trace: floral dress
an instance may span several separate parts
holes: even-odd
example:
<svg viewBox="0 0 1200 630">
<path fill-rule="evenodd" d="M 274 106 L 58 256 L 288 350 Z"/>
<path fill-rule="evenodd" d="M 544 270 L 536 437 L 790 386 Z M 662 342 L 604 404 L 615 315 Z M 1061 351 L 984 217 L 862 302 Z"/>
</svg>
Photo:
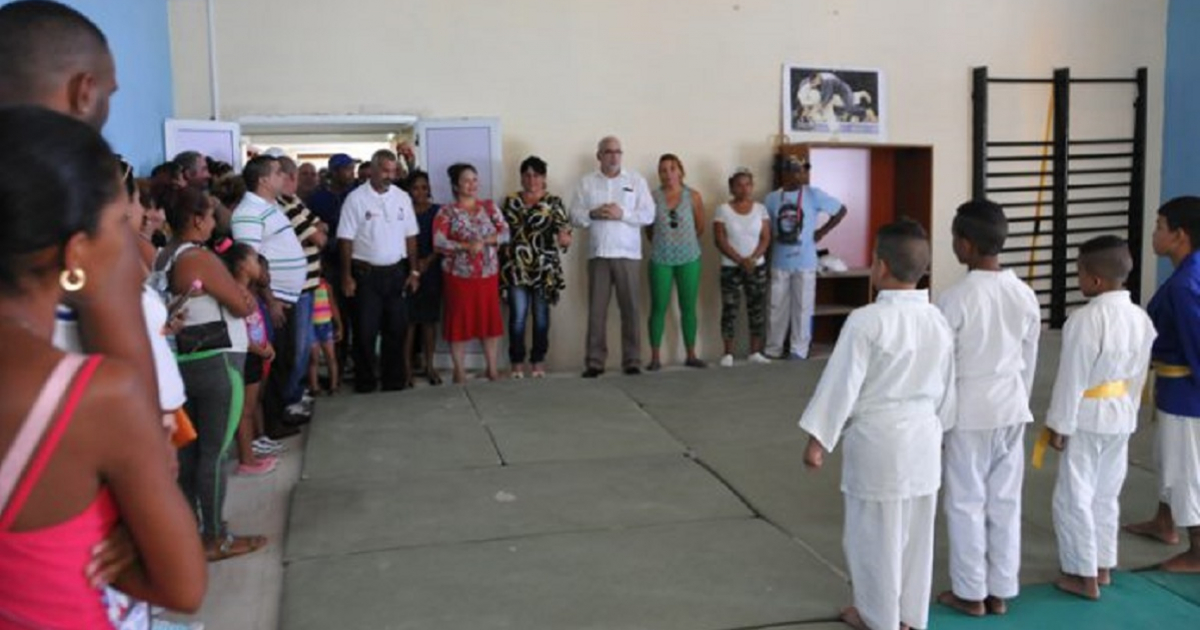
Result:
<svg viewBox="0 0 1200 630">
<path fill-rule="evenodd" d="M 452 204 L 442 206 L 433 222 L 433 238 L 434 248 L 442 253 L 443 272 L 459 278 L 478 279 L 496 275 L 499 271 L 499 259 L 496 247 L 486 246 L 478 255 L 456 247 L 460 243 L 489 238 L 495 235 L 498 243 L 503 244 L 509 239 L 509 227 L 502 215 L 490 200 L 478 200 L 478 211 L 473 213 Z"/>
<path fill-rule="evenodd" d="M 565 204 L 561 198 L 548 194 L 532 206 L 526 206 L 520 193 L 514 193 L 505 199 L 502 211 L 511 231 L 510 241 L 501 251 L 501 280 L 502 292 L 509 287 L 529 287 L 540 291 L 549 304 L 555 304 L 565 286 L 559 249 L 557 239 L 560 232 L 569 228 L 569 220 Z"/>
</svg>

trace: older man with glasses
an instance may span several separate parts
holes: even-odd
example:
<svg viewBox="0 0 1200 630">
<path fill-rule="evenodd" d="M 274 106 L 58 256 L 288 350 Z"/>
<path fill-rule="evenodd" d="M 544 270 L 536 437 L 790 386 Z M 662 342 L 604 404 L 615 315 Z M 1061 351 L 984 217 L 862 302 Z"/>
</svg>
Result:
<svg viewBox="0 0 1200 630">
<path fill-rule="evenodd" d="M 604 373 L 607 356 L 607 311 L 615 287 L 621 315 L 623 372 L 628 375 L 640 374 L 640 320 L 637 300 L 640 293 L 641 228 L 652 223 L 655 216 L 655 205 L 644 176 L 621 167 L 623 153 L 619 139 L 610 135 L 599 142 L 596 156 L 599 162 L 599 170 L 584 176 L 577 187 L 570 208 L 571 220 L 577 227 L 589 229 L 589 304 L 585 378 L 594 378 Z"/>
<path fill-rule="evenodd" d="M 807 360 L 811 344 L 817 267 L 819 263 L 815 244 L 842 221 L 847 211 L 841 202 L 824 191 L 809 185 L 812 162 L 792 156 L 782 164 L 782 187 L 768 194 L 764 201 L 771 219 L 772 227 L 769 327 L 765 352 L 769 357 L 784 358 L 784 341 L 790 329 L 790 355 L 796 358 Z M 830 217 L 819 229 L 816 224 L 821 213 Z"/>
</svg>

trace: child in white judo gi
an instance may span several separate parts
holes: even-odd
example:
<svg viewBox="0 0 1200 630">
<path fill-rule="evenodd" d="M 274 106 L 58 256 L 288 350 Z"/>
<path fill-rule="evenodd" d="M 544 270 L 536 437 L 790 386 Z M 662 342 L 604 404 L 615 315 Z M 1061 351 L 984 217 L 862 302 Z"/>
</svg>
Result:
<svg viewBox="0 0 1200 630">
<path fill-rule="evenodd" d="M 1091 301 L 1071 315 L 1063 328 L 1061 357 L 1046 421 L 1052 448 L 1063 451 L 1053 496 L 1053 517 L 1063 575 L 1055 584 L 1064 591 L 1094 600 L 1100 597 L 1100 586 L 1112 583 L 1110 571 L 1116 566 L 1119 519 L 1119 497 L 1128 467 L 1127 441 L 1136 428 L 1141 396 L 1156 333 L 1149 316 L 1133 302 L 1123 283 L 1134 266 L 1126 241 L 1114 236 L 1100 236 L 1081 245 L 1077 262 L 1080 292 Z"/>
<path fill-rule="evenodd" d="M 1176 526 L 1187 527 L 1190 548 L 1161 563 L 1160 569 L 1171 572 L 1200 573 L 1200 197 L 1186 196 L 1170 200 L 1159 209 L 1152 242 L 1155 253 L 1170 259 L 1175 269 L 1148 303 L 1147 310 L 1159 334 L 1152 351 L 1155 386 L 1156 423 L 1155 460 L 1159 475 L 1160 502 L 1156 515 L 1149 521 L 1126 526 L 1126 531 L 1173 545 L 1180 542 Z"/>
<path fill-rule="evenodd" d="M 851 576 L 854 606 L 842 610 L 842 620 L 858 629 L 926 628 L 931 590 L 936 496 L 941 480 L 941 449 L 943 432 L 954 422 L 954 365 L 952 332 L 940 312 L 929 302 L 928 291 L 915 289 L 930 264 L 928 236 L 918 224 L 903 220 L 879 229 L 871 279 L 879 292 L 874 303 L 855 310 L 846 321 L 816 389 L 799 423 L 811 436 L 804 455 L 807 467 L 820 469 L 825 455 L 844 437 L 844 458 L 841 487 L 845 504 L 844 550 Z"/>
<path fill-rule="evenodd" d="M 968 266 L 968 274 L 938 297 L 937 303 L 955 334 L 958 413 L 954 428 L 945 437 L 943 498 L 949 536 L 949 570 L 951 589 L 940 594 L 937 601 L 969 615 L 1004 614 L 1007 600 L 1018 595 L 1021 546 L 1021 505 L 1025 458 L 1024 445 L 1025 425 L 1034 419 L 1029 408 L 1041 326 L 1041 308 L 1035 292 L 1012 272 L 1001 267 L 998 256 L 1008 235 L 1008 222 L 1000 205 L 982 199 L 961 204 L 952 223 L 953 250 L 960 263 Z"/>
</svg>

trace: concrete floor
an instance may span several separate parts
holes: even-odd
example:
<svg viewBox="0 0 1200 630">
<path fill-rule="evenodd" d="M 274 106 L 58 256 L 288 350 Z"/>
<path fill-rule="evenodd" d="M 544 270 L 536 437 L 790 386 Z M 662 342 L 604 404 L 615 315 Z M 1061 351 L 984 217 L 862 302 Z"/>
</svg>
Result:
<svg viewBox="0 0 1200 630">
<path fill-rule="evenodd" d="M 824 363 L 794 361 L 730 369 L 674 370 L 634 377 L 610 374 L 592 381 L 567 373 L 546 379 L 419 388 L 408 392 L 322 399 L 304 451 L 302 474 L 292 493 L 284 545 L 279 544 L 291 484 L 301 466 L 296 452 L 289 454 L 282 469 L 266 480 L 237 480 L 231 492 L 229 518 L 237 531 L 275 534 L 268 552 L 215 565 L 203 619 L 210 630 L 368 628 L 376 629 L 601 628 L 748 630 L 754 628 L 830 629 L 850 595 L 841 544 L 840 457 L 836 452 L 821 473 L 805 472 L 801 460 L 805 436 L 795 425 Z M 1026 482 L 1023 582 L 1045 582 L 1057 575 L 1056 547 L 1050 519 L 1050 497 L 1056 465 L 1053 455 L 1045 470 L 1029 469 Z M 1149 515 L 1156 497 L 1147 428 L 1135 436 L 1123 504 L 1126 519 Z M 1036 416 L 1045 411 L 1057 355 L 1057 336 L 1047 333 L 1033 405 Z M 1124 567 L 1148 566 L 1172 551 L 1166 547 L 1122 536 L 1121 562 Z M 935 590 L 947 585 L 944 526 L 939 525 Z"/>
</svg>

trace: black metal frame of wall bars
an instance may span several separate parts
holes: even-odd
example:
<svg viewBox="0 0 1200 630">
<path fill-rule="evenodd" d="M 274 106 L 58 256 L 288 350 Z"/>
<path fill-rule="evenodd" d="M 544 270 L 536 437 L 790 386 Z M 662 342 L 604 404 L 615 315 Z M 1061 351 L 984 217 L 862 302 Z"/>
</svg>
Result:
<svg viewBox="0 0 1200 630">
<path fill-rule="evenodd" d="M 974 198 L 981 199 L 993 193 L 1049 192 L 1051 230 L 1049 246 L 1006 246 L 1005 252 L 1051 251 L 1051 261 L 1039 261 L 1029 266 L 1050 266 L 1050 272 L 1028 277 L 1025 281 L 1050 280 L 1050 288 L 1036 291 L 1049 297 L 1049 316 L 1047 321 L 1051 328 L 1062 328 L 1069 308 L 1078 305 L 1079 301 L 1068 301 L 1069 283 L 1073 278 L 1067 268 L 1074 260 L 1069 251 L 1077 245 L 1068 241 L 1069 235 L 1125 230 L 1134 263 L 1127 285 L 1135 301 L 1141 302 L 1142 239 L 1145 227 L 1145 155 L 1147 124 L 1147 69 L 1139 68 L 1133 78 L 1072 78 L 1068 68 L 1055 69 L 1052 78 L 1005 78 L 989 76 L 987 66 L 973 69 L 972 190 Z M 990 84 L 1051 85 L 1053 92 L 1053 132 L 1051 141 L 989 140 L 988 109 Z M 1070 97 L 1073 84 L 1128 84 L 1135 88 L 1133 137 L 1072 139 L 1070 133 Z M 1042 161 L 1048 157 L 1052 165 L 1050 186 L 1002 185 L 1005 179 L 1036 177 L 1045 173 L 1030 170 L 989 172 L 989 164 Z M 1042 222 L 1048 219 L 1036 217 L 1018 217 L 1010 220 L 1010 227 L 1030 225 L 1031 229 L 1011 232 L 1014 237 L 1045 237 Z M 1069 191 L 1126 187 L 1129 195 L 1071 198 Z M 1070 183 L 1071 175 L 1129 175 L 1129 182 Z M 1071 228 L 1070 219 L 1125 218 L 1125 225 Z M 1130 167 L 1071 167 L 1074 161 L 1130 159 Z M 1049 156 L 1025 154 L 990 155 L 989 148 L 1025 148 L 1044 149 L 1051 148 Z M 1128 203 L 1126 210 L 1093 212 L 1082 210 L 1072 214 L 1070 209 L 1100 203 Z M 1082 146 L 1116 147 L 1101 153 L 1081 153 L 1072 155 L 1071 148 Z M 1003 204 L 1006 208 L 1036 207 L 1040 202 L 1016 202 Z M 999 185 L 989 186 L 989 179 L 1000 179 Z"/>
</svg>

